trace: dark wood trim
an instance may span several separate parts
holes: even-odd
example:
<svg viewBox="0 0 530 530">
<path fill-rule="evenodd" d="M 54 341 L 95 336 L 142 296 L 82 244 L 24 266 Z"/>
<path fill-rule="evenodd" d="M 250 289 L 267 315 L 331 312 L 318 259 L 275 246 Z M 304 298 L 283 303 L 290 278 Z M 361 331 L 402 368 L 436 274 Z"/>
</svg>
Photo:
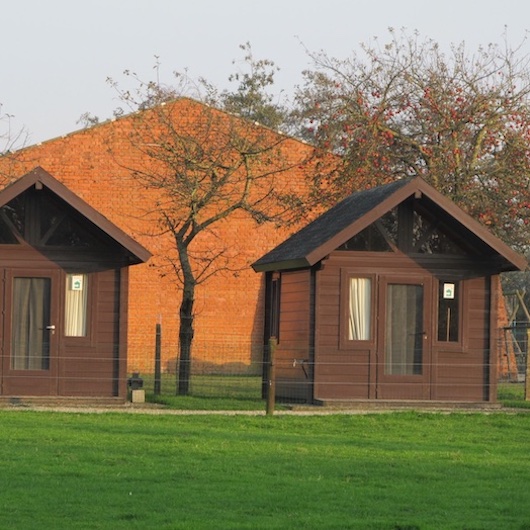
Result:
<svg viewBox="0 0 530 530">
<path fill-rule="evenodd" d="M 126 378 L 127 374 L 127 350 L 128 328 L 128 312 L 129 270 L 127 266 L 116 270 L 116 273 L 119 277 L 119 305 L 120 309 L 118 327 L 118 343 L 115 361 L 116 365 L 115 382 L 115 395 L 125 398 L 127 394 Z"/>
<path fill-rule="evenodd" d="M 498 297 L 501 296 L 499 276 L 495 275 L 488 278 L 490 291 L 489 302 L 490 319 L 489 320 L 489 334 L 487 337 L 489 341 L 488 347 L 489 353 L 488 359 L 489 365 L 489 369 L 487 373 L 487 379 L 485 382 L 485 386 L 489 391 L 485 397 L 485 401 L 493 402 L 497 401 L 498 362 L 497 347 L 499 338 L 498 333 Z"/>
</svg>

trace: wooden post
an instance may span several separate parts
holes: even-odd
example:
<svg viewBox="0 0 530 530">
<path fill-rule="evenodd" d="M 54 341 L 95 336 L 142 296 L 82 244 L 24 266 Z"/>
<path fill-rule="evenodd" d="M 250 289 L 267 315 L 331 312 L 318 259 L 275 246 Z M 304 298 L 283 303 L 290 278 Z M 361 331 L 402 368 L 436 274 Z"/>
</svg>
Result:
<svg viewBox="0 0 530 530">
<path fill-rule="evenodd" d="M 530 345 L 528 341 L 530 341 L 530 328 L 526 328 L 526 369 L 524 381 L 524 401 L 530 401 L 530 363 L 528 357 L 530 350 Z"/>
<path fill-rule="evenodd" d="M 275 338 L 269 338 L 269 352 L 268 375 L 268 387 L 267 396 L 266 415 L 273 415 L 275 406 L 275 351 L 277 346 L 277 342 Z"/>
<path fill-rule="evenodd" d="M 161 391 L 161 324 L 157 322 L 156 326 L 155 345 L 155 362 L 154 385 L 154 395 L 160 395 Z"/>
</svg>

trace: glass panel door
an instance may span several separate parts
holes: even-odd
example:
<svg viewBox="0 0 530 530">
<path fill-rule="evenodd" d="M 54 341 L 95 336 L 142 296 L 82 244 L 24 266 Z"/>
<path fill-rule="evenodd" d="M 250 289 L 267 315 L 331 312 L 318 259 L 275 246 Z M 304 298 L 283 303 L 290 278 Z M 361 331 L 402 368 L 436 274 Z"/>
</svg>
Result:
<svg viewBox="0 0 530 530">
<path fill-rule="evenodd" d="M 387 284 L 385 344 L 385 375 L 418 375 L 422 373 L 422 358 L 424 335 L 423 312 L 423 286 L 411 284 Z"/>
<path fill-rule="evenodd" d="M 389 276 L 380 278 L 379 287 L 379 315 L 377 347 L 376 393 L 377 399 L 430 399 L 431 355 L 432 326 L 431 315 L 432 295 L 431 290 L 432 282 L 429 277 L 401 277 Z"/>
<path fill-rule="evenodd" d="M 4 348 L 5 354 L 2 361 L 2 395 L 56 395 L 58 386 L 58 344 L 59 330 L 55 328 L 58 323 L 59 305 L 58 287 L 59 271 L 51 270 L 21 270 L 17 271 L 7 269 L 6 275 L 4 302 L 5 325 Z"/>
<path fill-rule="evenodd" d="M 13 279 L 13 296 L 11 368 L 15 370 L 49 370 L 50 345 L 50 334 L 53 328 L 50 322 L 51 296 L 51 278 L 18 277 Z"/>
</svg>

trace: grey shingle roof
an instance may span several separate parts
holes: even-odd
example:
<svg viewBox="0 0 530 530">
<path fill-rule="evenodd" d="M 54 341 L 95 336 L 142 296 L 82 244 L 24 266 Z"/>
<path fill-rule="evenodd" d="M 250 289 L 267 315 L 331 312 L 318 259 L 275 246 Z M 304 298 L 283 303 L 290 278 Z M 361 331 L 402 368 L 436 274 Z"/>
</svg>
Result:
<svg viewBox="0 0 530 530">
<path fill-rule="evenodd" d="M 528 265 L 525 258 L 504 243 L 450 200 L 441 194 L 420 177 L 398 180 L 389 184 L 352 194 L 330 209 L 252 264 L 255 271 L 289 270 L 308 267 L 313 265 L 393 208 L 412 195 L 423 201 L 431 209 L 433 214 L 444 218 L 444 223 L 468 242 L 482 257 L 486 256 L 490 267 L 495 273 L 513 270 L 525 270 Z"/>
<path fill-rule="evenodd" d="M 256 261 L 252 266 L 256 270 L 262 270 L 267 264 L 291 262 L 291 268 L 297 264 L 301 266 L 307 266 L 307 262 L 304 261 L 307 255 L 324 244 L 337 234 L 362 217 L 401 188 L 409 183 L 412 179 L 403 179 L 378 187 L 354 193 L 343 200 Z"/>
</svg>

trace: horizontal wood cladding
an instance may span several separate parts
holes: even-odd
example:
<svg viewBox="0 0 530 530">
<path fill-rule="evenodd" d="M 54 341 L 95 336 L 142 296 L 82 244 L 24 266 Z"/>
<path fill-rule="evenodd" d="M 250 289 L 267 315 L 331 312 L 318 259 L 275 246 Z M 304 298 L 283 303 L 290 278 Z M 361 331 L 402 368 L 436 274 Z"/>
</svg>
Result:
<svg viewBox="0 0 530 530">
<path fill-rule="evenodd" d="M 436 376 L 433 382 L 433 394 L 436 399 L 449 400 L 479 401 L 488 399 L 487 393 L 489 381 L 487 368 L 489 364 L 490 343 L 489 306 L 490 291 L 488 278 L 474 278 L 463 281 L 464 310 L 465 314 L 464 323 L 464 338 L 462 348 L 448 351 L 439 346 L 436 357 Z"/>
<path fill-rule="evenodd" d="M 339 354 L 340 312 L 340 293 L 341 287 L 340 268 L 335 266 L 326 266 L 317 274 L 316 287 L 316 333 L 315 354 L 317 362 L 326 362 L 328 355 Z"/>
<path fill-rule="evenodd" d="M 119 298 L 120 294 L 120 269 L 104 271 L 89 275 L 89 282 L 93 283 L 91 294 L 92 305 L 89 309 L 89 319 L 91 323 L 89 327 L 88 337 L 66 338 L 60 360 L 60 395 L 87 396 L 97 396 L 111 397 L 117 395 L 119 326 L 120 318 Z"/>
<path fill-rule="evenodd" d="M 275 353 L 276 375 L 276 393 L 279 398 L 306 400 L 310 399 L 310 377 L 306 369 L 310 369 L 309 362 L 312 356 L 310 338 L 311 275 L 309 270 L 283 273 L 281 279 L 281 296 L 280 307 L 279 342 Z"/>
<path fill-rule="evenodd" d="M 315 387 L 314 391 L 316 399 L 369 399 L 370 365 L 370 351 L 343 352 L 319 352 L 318 361 L 315 366 Z"/>
<path fill-rule="evenodd" d="M 94 271 L 112 269 L 121 264 L 122 259 L 107 252 L 101 253 L 92 251 L 61 249 L 63 250 L 43 249 L 36 249 L 28 245 L 1 245 L 2 251 L 0 254 L 0 268 L 26 268 L 36 266 L 59 266 L 66 270 L 73 269 L 73 270 Z"/>
<path fill-rule="evenodd" d="M 472 260 L 448 257 L 429 256 L 419 260 L 395 253 L 332 252 L 324 261 L 316 277 L 315 312 L 315 348 L 314 399 L 428 399 L 474 401 L 486 400 L 488 393 L 488 359 L 490 342 L 490 277 L 477 274 L 477 268 L 484 269 Z M 385 295 L 380 290 L 381 286 L 393 281 L 415 281 L 422 278 L 453 279 L 460 282 L 462 299 L 460 336 L 457 343 L 437 342 L 438 296 L 438 281 L 425 282 L 427 311 L 430 320 L 425 325 L 428 339 L 424 370 L 427 375 L 421 385 L 398 378 L 378 382 L 377 363 L 383 361 L 382 345 L 377 342 L 384 336 L 376 331 L 371 340 L 341 344 L 341 326 L 345 324 L 344 307 L 340 300 L 346 295 L 342 281 L 349 275 L 371 277 L 374 281 L 373 297 L 375 329 L 382 316 L 376 314 L 382 307 L 379 298 Z"/>
<path fill-rule="evenodd" d="M 287 345 L 290 347 L 308 347 L 310 315 L 309 316 L 311 286 L 310 285 L 310 271 L 299 271 L 301 272 L 286 273 L 282 274 L 281 285 L 280 326 L 280 343 L 282 348 Z M 299 337 L 304 336 L 303 342 Z"/>
<path fill-rule="evenodd" d="M 336 251 L 323 261 L 323 267 L 353 267 L 360 272 L 381 272 L 404 273 L 422 270 L 434 275 L 448 273 L 460 278 L 467 278 L 482 277 L 488 275 L 488 265 L 483 258 L 477 259 L 454 256 L 420 254 L 416 255 L 407 255 L 397 252 L 360 252 Z"/>
</svg>

